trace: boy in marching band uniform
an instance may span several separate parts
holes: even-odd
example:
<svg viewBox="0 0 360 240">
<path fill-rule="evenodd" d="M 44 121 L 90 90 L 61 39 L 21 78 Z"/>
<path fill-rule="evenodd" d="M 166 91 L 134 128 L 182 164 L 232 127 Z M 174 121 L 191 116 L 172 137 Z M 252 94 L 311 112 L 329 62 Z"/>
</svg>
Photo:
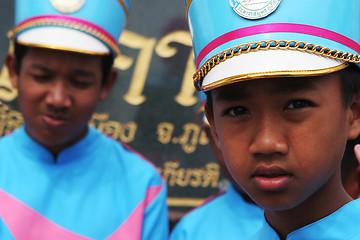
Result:
<svg viewBox="0 0 360 240">
<path fill-rule="evenodd" d="M 113 60 L 119 52 L 117 41 L 124 27 L 129 9 L 129 0 L 80 0 L 66 1 L 52 0 L 43 1 L 16 0 L 16 25 L 11 34 L 15 45 L 15 52 L 7 55 L 6 62 L 12 83 L 18 91 L 18 103 L 24 118 L 24 125 L 10 135 L 0 139 L 0 239 L 168 239 L 168 225 L 166 201 L 166 187 L 155 167 L 138 154 L 127 147 L 107 137 L 87 124 L 99 101 L 105 100 L 117 78 L 117 72 L 112 68 Z"/>
<path fill-rule="evenodd" d="M 220 150 L 215 144 L 210 132 L 210 127 L 204 112 L 204 106 L 206 103 L 206 96 L 203 92 L 199 92 L 201 102 L 199 112 L 203 122 L 203 129 L 206 133 L 211 147 L 214 153 L 215 158 L 219 165 L 224 176 L 228 183 L 226 191 L 221 190 L 217 196 L 211 196 L 200 206 L 192 210 L 179 221 L 171 233 L 170 240 L 203 240 L 201 239 L 212 240 L 225 239 L 227 240 L 244 239 L 252 235 L 261 227 L 262 223 L 263 210 L 254 203 L 234 180 L 227 169 L 222 155 Z"/>
<path fill-rule="evenodd" d="M 186 0 L 186 7 L 198 69 L 194 77 L 196 88 L 207 93 L 206 113 L 215 142 L 222 152 L 226 165 L 234 179 L 255 202 L 264 209 L 265 217 L 261 229 L 249 239 L 360 239 L 360 199 L 353 200 L 344 189 L 341 180 L 341 162 L 347 140 L 356 138 L 360 132 L 360 69 L 355 63 L 359 63 L 360 43 L 360 2 L 356 0 L 346 1 L 327 0 L 323 1 L 298 1 L 288 0 L 248 1 Z"/>
</svg>

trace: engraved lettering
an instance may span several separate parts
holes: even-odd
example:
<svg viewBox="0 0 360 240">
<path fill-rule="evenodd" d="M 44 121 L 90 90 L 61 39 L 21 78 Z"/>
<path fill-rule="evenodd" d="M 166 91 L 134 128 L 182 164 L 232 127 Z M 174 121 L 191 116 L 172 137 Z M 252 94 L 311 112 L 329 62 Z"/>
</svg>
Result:
<svg viewBox="0 0 360 240">
<path fill-rule="evenodd" d="M 192 78 L 193 73 L 196 71 L 196 67 L 194 63 L 194 55 L 191 49 L 186 65 L 186 67 L 183 78 L 180 92 L 175 96 L 175 101 L 179 103 L 180 105 L 185 106 L 191 106 L 198 102 L 198 98 L 194 96 L 195 88 L 193 87 Z M 156 53 L 160 56 L 164 58 L 169 58 L 175 56 L 179 49 L 170 46 L 170 43 L 179 43 L 191 47 L 192 43 L 190 33 L 186 31 L 176 31 L 171 33 L 170 33 L 165 36 L 160 40 L 155 49 Z"/>
<path fill-rule="evenodd" d="M 140 50 L 135 64 L 134 71 L 130 84 L 129 91 L 123 96 L 124 100 L 133 105 L 139 105 L 145 101 L 146 97 L 142 93 L 144 89 L 150 65 L 156 42 L 156 38 L 148 38 L 127 30 L 124 30 L 120 38 L 119 43 L 127 47 Z M 120 69 L 125 69 L 129 68 L 132 64 L 132 59 L 123 56 L 119 56 L 117 60 L 115 61 L 114 66 Z M 122 59 L 126 59 L 123 64 Z"/>
</svg>

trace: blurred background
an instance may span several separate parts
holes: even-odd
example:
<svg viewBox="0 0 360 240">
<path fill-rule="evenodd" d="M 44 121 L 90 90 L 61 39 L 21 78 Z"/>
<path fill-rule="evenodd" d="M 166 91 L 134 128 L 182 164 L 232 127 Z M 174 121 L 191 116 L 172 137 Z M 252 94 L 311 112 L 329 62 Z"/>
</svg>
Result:
<svg viewBox="0 0 360 240">
<path fill-rule="evenodd" d="M 227 184 L 221 174 L 210 147 L 205 133 L 202 129 L 202 124 L 198 111 L 200 105 L 197 92 L 193 86 L 192 78 L 195 68 L 190 35 L 185 10 L 184 1 L 152 0 L 137 0 L 132 2 L 131 10 L 125 30 L 119 40 L 121 55 L 115 60 L 115 67 L 119 73 L 117 83 L 107 100 L 99 104 L 96 112 L 89 123 L 117 140 L 124 142 L 150 160 L 159 170 L 168 186 L 168 197 L 169 215 L 171 227 L 187 212 L 200 204 L 209 196 L 215 194 Z M 4 57 L 11 47 L 7 34 L 14 24 L 14 0 L 0 0 L 0 100 L 4 103 L 0 108 L 0 136 L 9 133 L 21 125 L 23 120 L 16 104 L 17 92 L 12 87 L 9 80 L 7 70 L 4 65 Z"/>
</svg>

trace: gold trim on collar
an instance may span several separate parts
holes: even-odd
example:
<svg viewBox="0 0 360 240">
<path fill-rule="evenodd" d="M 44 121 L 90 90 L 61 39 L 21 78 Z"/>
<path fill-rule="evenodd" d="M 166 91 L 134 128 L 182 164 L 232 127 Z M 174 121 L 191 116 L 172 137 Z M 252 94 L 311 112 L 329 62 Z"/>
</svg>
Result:
<svg viewBox="0 0 360 240">
<path fill-rule="evenodd" d="M 269 41 L 264 41 L 242 44 L 225 50 L 215 55 L 210 58 L 194 73 L 193 78 L 194 84 L 197 90 L 201 91 L 202 87 L 202 81 L 208 72 L 217 65 L 226 60 L 233 57 L 244 53 L 253 52 L 261 50 L 278 50 L 276 49 L 286 50 L 301 51 L 319 55 L 325 57 L 337 60 L 354 63 L 360 63 L 360 57 L 358 54 L 354 54 L 344 53 L 340 51 L 334 50 L 317 45 L 301 42 L 296 41 L 276 40 L 271 40 Z M 249 74 L 245 75 L 249 77 Z"/>
<path fill-rule="evenodd" d="M 318 76 L 331 73 L 341 70 L 345 68 L 350 64 L 346 62 L 342 64 L 334 67 L 324 69 L 314 70 L 308 70 L 286 71 L 280 71 L 262 72 L 246 74 L 239 75 L 226 78 L 207 85 L 206 86 L 202 86 L 201 90 L 207 91 L 230 84 L 250 80 L 265 78 L 269 78 L 290 77 L 305 77 Z"/>
<path fill-rule="evenodd" d="M 186 3 L 186 15 L 188 15 L 188 12 L 191 2 L 192 4 L 192 0 L 187 0 Z"/>
<path fill-rule="evenodd" d="M 198 198 L 184 198 L 168 197 L 167 199 L 167 203 L 169 206 L 176 207 L 195 207 L 200 205 L 203 204 L 206 199 Z"/>
<path fill-rule="evenodd" d="M 125 12 L 127 18 L 129 15 L 129 11 L 126 5 L 123 1 L 124 0 L 118 0 L 118 1 L 122 6 Z"/>
<path fill-rule="evenodd" d="M 201 105 L 198 110 L 198 112 L 197 110 L 198 114 L 202 114 L 205 110 L 205 109 L 204 105 Z"/>
</svg>

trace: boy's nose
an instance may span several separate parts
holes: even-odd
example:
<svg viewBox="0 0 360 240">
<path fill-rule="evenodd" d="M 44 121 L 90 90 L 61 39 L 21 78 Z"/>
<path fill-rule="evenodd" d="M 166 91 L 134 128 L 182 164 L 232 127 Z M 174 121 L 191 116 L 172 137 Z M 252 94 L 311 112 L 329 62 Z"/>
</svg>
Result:
<svg viewBox="0 0 360 240">
<path fill-rule="evenodd" d="M 284 155 L 288 152 L 289 148 L 287 140 L 282 130 L 281 123 L 274 121 L 265 120 L 257 126 L 253 139 L 250 145 L 250 152 L 254 155 L 266 155 L 279 154 Z"/>
<path fill-rule="evenodd" d="M 71 103 L 71 99 L 69 91 L 66 85 L 66 84 L 61 81 L 57 81 L 50 87 L 49 88 L 46 97 L 46 103 L 51 106 L 57 108 L 63 108 L 70 107 Z"/>
</svg>

